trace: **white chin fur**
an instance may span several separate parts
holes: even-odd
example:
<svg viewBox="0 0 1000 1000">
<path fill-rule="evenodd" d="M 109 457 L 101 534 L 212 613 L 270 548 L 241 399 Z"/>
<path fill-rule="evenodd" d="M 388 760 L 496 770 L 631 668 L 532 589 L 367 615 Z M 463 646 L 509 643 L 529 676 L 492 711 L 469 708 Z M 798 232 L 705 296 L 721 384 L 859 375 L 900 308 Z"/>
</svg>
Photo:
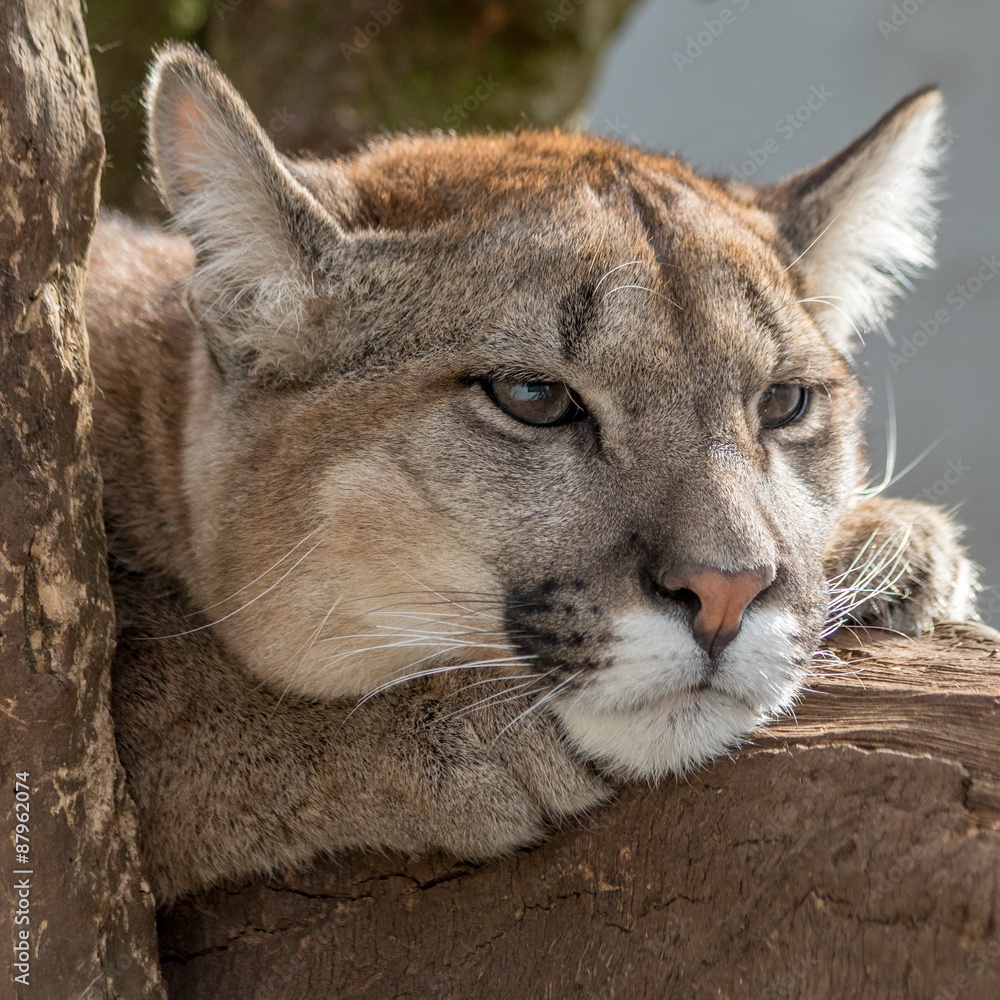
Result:
<svg viewBox="0 0 1000 1000">
<path fill-rule="evenodd" d="M 655 778 L 688 770 L 730 749 L 768 718 L 786 711 L 794 701 L 802 668 L 796 666 L 795 621 L 786 611 L 748 612 L 739 633 L 720 658 L 715 674 L 707 675 L 708 660 L 686 626 L 660 615 L 645 613 L 626 616 L 617 623 L 621 641 L 611 651 L 611 664 L 591 676 L 582 688 L 559 700 L 553 708 L 574 748 L 585 757 L 634 778 Z M 707 678 L 712 686 L 700 691 L 691 690 Z"/>
</svg>

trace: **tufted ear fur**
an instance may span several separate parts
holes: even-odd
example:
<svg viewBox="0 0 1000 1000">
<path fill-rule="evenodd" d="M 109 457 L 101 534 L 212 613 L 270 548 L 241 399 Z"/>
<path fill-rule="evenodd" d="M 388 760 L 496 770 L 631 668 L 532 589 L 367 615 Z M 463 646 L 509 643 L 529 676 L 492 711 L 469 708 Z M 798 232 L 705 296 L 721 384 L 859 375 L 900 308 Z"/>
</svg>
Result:
<svg viewBox="0 0 1000 1000">
<path fill-rule="evenodd" d="M 149 119 L 149 150 L 159 190 L 177 225 L 193 242 L 197 264 L 188 291 L 190 308 L 205 330 L 209 348 L 226 375 L 249 375 L 265 381 L 301 380 L 320 362 L 337 306 L 327 286 L 332 256 L 345 238 L 330 214 L 295 177 L 240 96 L 212 60 L 190 46 L 169 45 L 158 54 L 148 78 L 146 97 Z M 350 197 L 344 180 L 344 197 Z"/>
<path fill-rule="evenodd" d="M 936 89 L 923 89 L 902 100 L 870 130 L 837 155 L 819 165 L 796 174 L 758 192 L 761 204 L 777 215 L 780 229 L 798 257 L 794 266 L 801 277 L 810 310 L 840 350 L 849 349 L 853 331 L 871 327 L 884 330 L 895 300 L 919 269 L 933 266 L 934 231 L 937 220 L 934 174 L 942 158 L 942 97 Z"/>
</svg>

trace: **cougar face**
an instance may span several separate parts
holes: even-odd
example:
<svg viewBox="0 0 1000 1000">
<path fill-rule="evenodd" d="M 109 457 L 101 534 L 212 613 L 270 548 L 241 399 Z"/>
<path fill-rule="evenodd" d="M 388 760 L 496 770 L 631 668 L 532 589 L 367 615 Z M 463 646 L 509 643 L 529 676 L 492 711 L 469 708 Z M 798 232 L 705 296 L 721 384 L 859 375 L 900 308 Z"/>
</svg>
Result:
<svg viewBox="0 0 1000 1000">
<path fill-rule="evenodd" d="M 539 710 L 553 712 L 576 750 L 612 769 L 650 777 L 702 761 L 791 705 L 825 624 L 828 597 L 822 563 L 833 526 L 856 500 L 865 471 L 860 449 L 861 396 L 845 355 L 852 325 L 883 318 L 897 280 L 928 259 L 929 182 L 940 101 L 934 91 L 913 96 L 837 159 L 766 190 L 706 182 L 680 163 L 600 139 L 558 133 L 390 140 L 346 161 L 292 163 L 277 154 L 228 83 L 201 58 L 174 56 L 170 71 L 154 81 L 151 134 L 160 189 L 196 252 L 187 301 L 198 326 L 183 454 L 183 485 L 190 541 L 175 570 L 232 650 L 267 684 L 317 699 L 364 695 L 427 671 L 490 664 Z"/>
</svg>

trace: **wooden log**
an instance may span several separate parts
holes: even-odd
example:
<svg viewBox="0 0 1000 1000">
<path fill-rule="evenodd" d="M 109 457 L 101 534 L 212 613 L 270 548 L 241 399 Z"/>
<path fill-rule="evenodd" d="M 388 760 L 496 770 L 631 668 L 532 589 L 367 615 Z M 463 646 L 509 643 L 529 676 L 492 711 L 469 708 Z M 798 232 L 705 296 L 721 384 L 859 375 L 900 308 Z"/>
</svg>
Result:
<svg viewBox="0 0 1000 1000">
<path fill-rule="evenodd" d="M 185 901 L 161 919 L 162 958 L 171 996 L 179 1000 L 459 998 L 701 998 L 827 1000 L 997 1000 L 1000 988 L 1000 634 L 978 625 L 954 625 L 919 640 L 896 639 L 841 653 L 841 662 L 820 666 L 795 714 L 756 735 L 750 745 L 681 781 L 624 789 L 616 803 L 568 826 L 536 849 L 479 868 L 440 857 L 353 856 Z"/>
</svg>

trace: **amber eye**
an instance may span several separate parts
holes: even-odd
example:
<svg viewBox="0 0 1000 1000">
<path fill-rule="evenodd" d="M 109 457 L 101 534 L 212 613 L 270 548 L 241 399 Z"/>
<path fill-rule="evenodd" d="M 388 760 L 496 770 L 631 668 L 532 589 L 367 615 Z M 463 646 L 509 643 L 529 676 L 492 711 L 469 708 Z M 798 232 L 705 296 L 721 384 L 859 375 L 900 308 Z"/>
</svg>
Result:
<svg viewBox="0 0 1000 1000">
<path fill-rule="evenodd" d="M 773 385 L 761 395 L 758 405 L 758 411 L 761 427 L 769 429 L 779 428 L 798 421 L 804 417 L 809 405 L 809 389 L 795 385 Z"/>
<path fill-rule="evenodd" d="M 498 406 L 514 418 L 531 425 L 548 426 L 569 423 L 584 416 L 585 412 L 574 399 L 568 387 L 564 383 L 541 381 L 516 381 L 501 379 L 485 379 L 482 383 L 487 393 Z"/>
</svg>

